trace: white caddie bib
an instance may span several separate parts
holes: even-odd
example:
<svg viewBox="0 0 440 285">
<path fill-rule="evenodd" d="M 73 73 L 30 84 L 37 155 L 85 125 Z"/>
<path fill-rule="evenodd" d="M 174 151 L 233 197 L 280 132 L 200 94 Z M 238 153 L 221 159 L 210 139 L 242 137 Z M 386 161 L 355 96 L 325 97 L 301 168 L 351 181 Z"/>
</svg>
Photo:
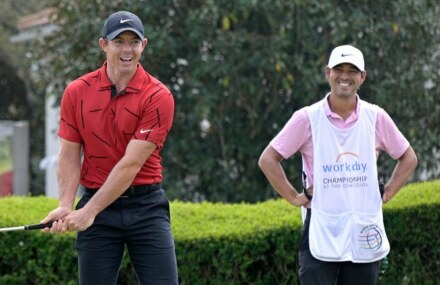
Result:
<svg viewBox="0 0 440 285">
<path fill-rule="evenodd" d="M 314 166 L 313 199 L 311 203 L 312 212 L 310 226 L 309 239 L 310 251 L 315 258 L 325 261 L 350 261 L 360 263 L 365 263 L 380 260 L 388 254 L 390 247 L 384 228 L 382 212 L 382 200 L 379 191 L 375 147 L 375 130 L 377 111 L 378 107 L 359 99 L 360 108 L 359 117 L 355 124 L 347 129 L 339 129 L 329 121 L 324 110 L 324 100 L 316 103 L 306 108 L 311 124 L 314 153 Z"/>
</svg>

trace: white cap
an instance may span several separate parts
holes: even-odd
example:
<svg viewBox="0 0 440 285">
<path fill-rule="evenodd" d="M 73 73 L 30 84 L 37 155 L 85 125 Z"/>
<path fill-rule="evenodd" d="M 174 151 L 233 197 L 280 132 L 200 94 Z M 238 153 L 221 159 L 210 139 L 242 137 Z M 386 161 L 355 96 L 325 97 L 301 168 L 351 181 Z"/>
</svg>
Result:
<svg viewBox="0 0 440 285">
<path fill-rule="evenodd" d="M 364 58 L 362 52 L 358 49 L 350 45 L 342 45 L 334 48 L 329 58 L 328 67 L 331 68 L 335 67 L 337 65 L 344 63 L 348 63 L 352 64 L 360 70 L 364 72 L 365 68 Z"/>
</svg>

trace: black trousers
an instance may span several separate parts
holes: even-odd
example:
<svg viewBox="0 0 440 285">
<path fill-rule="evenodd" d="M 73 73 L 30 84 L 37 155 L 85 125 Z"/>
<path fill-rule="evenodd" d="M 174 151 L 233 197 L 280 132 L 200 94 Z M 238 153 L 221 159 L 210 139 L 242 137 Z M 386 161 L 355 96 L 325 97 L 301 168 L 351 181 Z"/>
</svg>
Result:
<svg viewBox="0 0 440 285">
<path fill-rule="evenodd" d="M 300 266 L 299 271 L 299 277 L 301 284 L 306 285 L 376 285 L 379 273 L 380 261 L 376 261 L 371 263 L 336 262 L 328 262 L 319 260 L 313 257 L 309 248 L 309 231 L 311 215 L 311 210 L 308 208 L 300 241 L 299 262 Z"/>
<path fill-rule="evenodd" d="M 174 244 L 170 223 L 169 202 L 165 196 L 163 189 L 151 193 L 118 199 L 97 215 L 92 226 L 85 231 L 77 233 L 76 247 L 78 255 L 79 273 L 79 285 L 109 285 L 116 284 L 120 265 L 126 248 L 140 285 L 162 285 L 178 284 L 177 267 Z M 82 208 L 90 199 L 92 195 L 86 192 L 77 204 L 76 209 Z"/>
</svg>

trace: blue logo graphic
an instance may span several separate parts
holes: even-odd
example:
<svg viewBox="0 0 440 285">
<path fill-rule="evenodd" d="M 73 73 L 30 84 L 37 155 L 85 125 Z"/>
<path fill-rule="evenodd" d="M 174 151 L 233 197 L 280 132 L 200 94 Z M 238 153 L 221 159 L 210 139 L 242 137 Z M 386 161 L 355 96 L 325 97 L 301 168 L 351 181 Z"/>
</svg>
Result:
<svg viewBox="0 0 440 285">
<path fill-rule="evenodd" d="M 365 249 L 374 250 L 378 250 L 381 246 L 383 241 L 381 229 L 376 225 L 370 225 L 363 228 L 358 237 L 358 240 L 361 248 Z"/>
</svg>

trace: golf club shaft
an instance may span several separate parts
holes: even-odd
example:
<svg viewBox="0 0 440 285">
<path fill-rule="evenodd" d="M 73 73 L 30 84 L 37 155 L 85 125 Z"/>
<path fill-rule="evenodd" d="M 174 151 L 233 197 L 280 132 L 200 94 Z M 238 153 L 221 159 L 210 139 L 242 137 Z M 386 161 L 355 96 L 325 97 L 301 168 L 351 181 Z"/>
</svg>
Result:
<svg viewBox="0 0 440 285">
<path fill-rule="evenodd" d="M 0 228 L 0 232 L 4 232 L 15 231 L 25 230 L 25 227 L 23 226 L 20 226 L 16 227 L 12 227 L 4 228 Z"/>
<path fill-rule="evenodd" d="M 49 228 L 51 227 L 53 222 L 48 222 L 50 223 L 38 224 L 28 225 L 15 227 L 1 228 L 0 227 L 0 232 L 18 231 L 23 230 L 28 230 L 43 229 L 47 227 Z"/>
</svg>

